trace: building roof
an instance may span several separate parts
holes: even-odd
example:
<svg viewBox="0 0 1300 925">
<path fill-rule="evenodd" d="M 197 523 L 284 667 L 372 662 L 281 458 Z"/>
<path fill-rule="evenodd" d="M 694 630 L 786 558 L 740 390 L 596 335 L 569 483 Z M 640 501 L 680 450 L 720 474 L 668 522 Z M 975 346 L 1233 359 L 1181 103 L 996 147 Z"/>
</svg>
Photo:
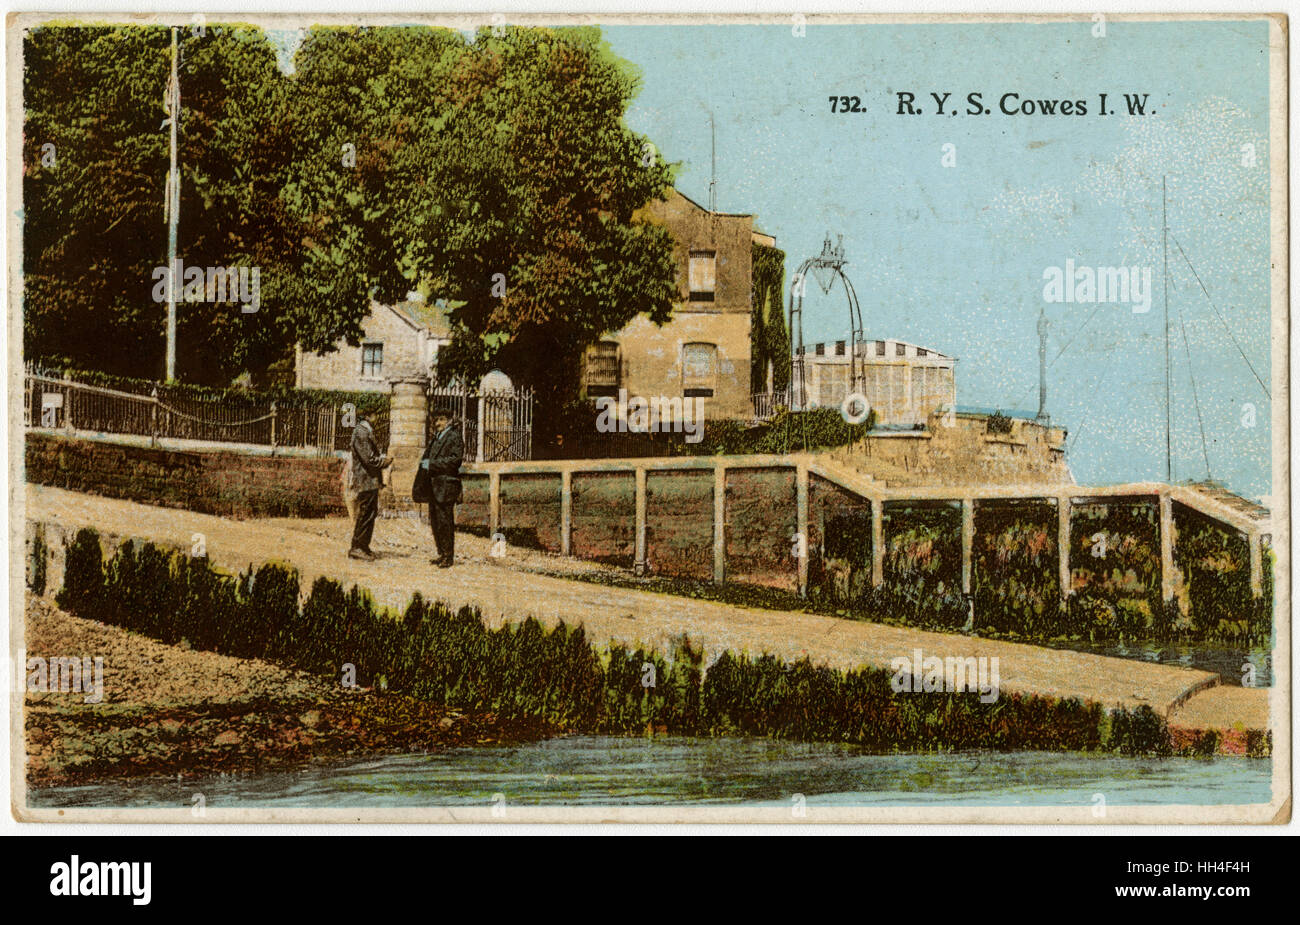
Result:
<svg viewBox="0 0 1300 925">
<path fill-rule="evenodd" d="M 897 358 L 896 349 L 891 349 L 891 345 L 902 345 L 905 351 L 904 358 L 913 358 L 917 357 L 956 361 L 956 358 L 930 348 L 896 339 L 884 338 L 867 338 L 860 344 L 860 351 L 868 360 L 876 356 L 869 346 L 879 342 L 886 343 L 886 352 L 883 359 Z M 815 352 L 818 345 L 822 345 L 826 352 L 821 355 L 820 359 L 835 359 L 839 357 L 848 358 L 847 348 L 843 354 L 832 352 L 838 343 L 847 343 L 847 338 L 813 342 L 805 345 L 805 358 L 818 358 Z"/>
<path fill-rule="evenodd" d="M 753 219 L 753 213 L 729 213 L 711 210 L 697 202 L 674 187 L 663 200 L 653 200 L 640 210 L 636 210 L 638 214 L 642 214 L 658 202 L 669 202 L 676 198 L 680 199 L 693 209 L 706 214 L 723 218 L 748 218 Z M 774 235 L 768 234 L 752 226 L 751 221 L 751 241 L 762 246 L 776 248 L 776 239 Z"/>
<path fill-rule="evenodd" d="M 728 213 L 711 210 L 697 202 L 674 187 L 672 192 L 686 201 L 699 210 L 715 215 L 723 217 L 734 217 L 738 218 L 753 217 L 753 213 Z"/>
<path fill-rule="evenodd" d="M 450 328 L 447 315 L 449 307 L 445 300 L 439 299 L 431 303 L 420 300 L 406 300 L 393 304 L 384 306 L 415 329 L 423 329 L 436 336 L 450 336 Z"/>
</svg>

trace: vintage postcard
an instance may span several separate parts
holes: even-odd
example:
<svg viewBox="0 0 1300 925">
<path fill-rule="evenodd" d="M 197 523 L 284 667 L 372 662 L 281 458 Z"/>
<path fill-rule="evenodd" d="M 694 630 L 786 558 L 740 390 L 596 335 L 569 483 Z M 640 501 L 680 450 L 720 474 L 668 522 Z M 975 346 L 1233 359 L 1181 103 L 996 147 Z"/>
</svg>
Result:
<svg viewBox="0 0 1300 925">
<path fill-rule="evenodd" d="M 118 821 L 1279 823 L 1291 816 L 1287 19 L 1280 15 L 875 16 L 379 15 L 85 15 L 13 14 L 8 38 L 10 638 L 12 812 L 24 822 Z"/>
</svg>

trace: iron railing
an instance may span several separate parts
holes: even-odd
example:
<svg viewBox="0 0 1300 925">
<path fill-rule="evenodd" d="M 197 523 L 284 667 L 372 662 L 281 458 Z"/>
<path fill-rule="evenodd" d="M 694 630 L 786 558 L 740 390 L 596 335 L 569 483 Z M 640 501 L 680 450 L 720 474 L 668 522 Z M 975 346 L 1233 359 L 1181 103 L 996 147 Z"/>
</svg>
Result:
<svg viewBox="0 0 1300 925">
<path fill-rule="evenodd" d="M 534 392 L 530 389 L 512 389 L 496 391 L 471 390 L 452 385 L 432 387 L 428 394 L 428 439 L 432 438 L 433 416 L 438 412 L 447 412 L 460 428 L 464 444 L 464 459 L 466 463 L 493 461 L 527 460 L 532 458 L 532 441 Z"/>
<path fill-rule="evenodd" d="M 788 394 L 786 390 L 777 390 L 779 391 L 755 393 L 751 394 L 751 401 L 754 419 L 760 421 L 771 420 L 779 411 L 788 407 Z"/>
<path fill-rule="evenodd" d="M 165 386 L 151 385 L 148 394 L 90 384 L 29 366 L 24 376 L 24 426 L 81 435 L 105 434 L 147 437 L 153 446 L 162 440 L 239 444 L 276 448 L 315 448 L 322 456 L 332 452 L 340 435 L 338 408 L 306 402 L 287 402 L 231 392 L 209 398 L 171 394 Z"/>
</svg>

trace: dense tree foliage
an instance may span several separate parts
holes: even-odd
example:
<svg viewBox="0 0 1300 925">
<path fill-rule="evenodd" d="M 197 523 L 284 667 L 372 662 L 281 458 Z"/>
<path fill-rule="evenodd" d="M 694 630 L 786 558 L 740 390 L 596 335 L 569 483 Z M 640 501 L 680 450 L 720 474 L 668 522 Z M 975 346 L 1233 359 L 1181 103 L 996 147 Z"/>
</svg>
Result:
<svg viewBox="0 0 1300 925">
<path fill-rule="evenodd" d="M 634 213 L 669 187 L 671 171 L 650 145 L 622 124 L 637 79 L 591 29 L 484 29 L 470 39 L 459 32 L 420 27 L 310 29 L 296 53 L 292 74 L 277 66 L 275 45 L 257 28 L 210 26 L 181 32 L 181 217 L 179 253 L 186 266 L 260 266 L 260 310 L 246 313 L 236 302 L 182 302 L 179 314 L 178 373 L 185 380 L 218 384 L 247 369 L 258 374 L 289 355 L 295 342 L 320 351 L 342 338 L 356 343 L 371 298 L 393 302 L 413 288 L 450 301 L 455 338 L 445 363 L 469 380 L 496 365 L 557 401 L 574 393 L 578 360 L 585 345 L 641 313 L 666 321 L 676 294 L 669 236 L 664 228 L 634 220 Z M 166 233 L 162 205 L 168 154 L 163 105 L 171 40 L 165 27 L 48 27 L 27 34 L 24 89 L 25 345 L 27 353 L 122 374 L 157 376 L 162 369 L 165 308 L 154 299 L 154 269 L 166 263 Z"/>
<path fill-rule="evenodd" d="M 159 128 L 168 65 L 167 34 L 162 29 L 40 28 L 25 36 L 23 167 L 24 233 L 23 246 L 25 350 L 28 356 L 67 357 L 100 366 L 161 371 L 162 329 L 157 308 L 149 299 L 151 268 L 165 259 L 165 228 L 162 223 L 162 194 L 167 166 L 167 138 Z"/>
<path fill-rule="evenodd" d="M 576 391 L 578 361 L 584 346 L 643 312 L 659 322 L 667 319 L 676 296 L 670 237 L 663 227 L 634 221 L 634 212 L 667 190 L 670 170 L 649 144 L 626 129 L 621 118 L 636 89 L 634 76 L 602 47 L 597 30 L 482 30 L 469 42 L 458 32 L 392 29 L 313 29 L 297 55 L 297 80 L 316 119 L 312 132 L 322 169 L 303 173 L 303 199 L 332 225 L 349 229 L 364 241 L 371 277 L 388 300 L 417 285 L 452 303 L 453 345 L 441 355 L 442 370 L 474 381 L 494 365 L 539 390 L 542 409 L 558 407 Z M 353 144 L 355 170 L 333 166 L 342 163 Z"/>
<path fill-rule="evenodd" d="M 164 185 L 169 161 L 164 97 L 170 65 L 170 32 L 162 27 L 55 27 L 35 29 L 26 38 L 24 157 L 25 348 L 30 355 L 121 374 L 157 376 L 163 372 L 165 305 L 159 302 L 155 270 L 167 264 Z M 225 27 L 180 31 L 182 106 L 179 137 L 181 197 L 178 255 L 186 267 L 260 267 L 259 311 L 244 311 L 236 301 L 186 301 L 178 307 L 178 371 L 191 382 L 223 382 L 244 369 L 260 370 L 284 354 L 299 332 L 295 320 L 309 309 L 335 328 L 356 310 L 336 298 L 331 304 L 305 304 L 301 293 L 306 252 L 302 223 L 286 207 L 281 193 L 292 169 L 295 137 L 289 104 L 291 90 L 277 66 L 275 52 L 259 29 Z"/>
</svg>

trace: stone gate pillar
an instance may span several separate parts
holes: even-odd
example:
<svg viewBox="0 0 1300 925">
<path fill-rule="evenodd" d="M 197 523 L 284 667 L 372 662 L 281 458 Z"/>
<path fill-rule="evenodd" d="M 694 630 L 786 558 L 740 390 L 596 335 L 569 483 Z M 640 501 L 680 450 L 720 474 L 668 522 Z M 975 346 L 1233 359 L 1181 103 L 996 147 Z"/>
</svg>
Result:
<svg viewBox="0 0 1300 925">
<path fill-rule="evenodd" d="M 428 378 L 416 376 L 392 380 L 389 419 L 390 431 L 388 453 L 393 459 L 390 481 L 390 504 L 397 509 L 414 507 L 410 494 L 416 468 L 425 447 L 426 431 Z"/>
</svg>

